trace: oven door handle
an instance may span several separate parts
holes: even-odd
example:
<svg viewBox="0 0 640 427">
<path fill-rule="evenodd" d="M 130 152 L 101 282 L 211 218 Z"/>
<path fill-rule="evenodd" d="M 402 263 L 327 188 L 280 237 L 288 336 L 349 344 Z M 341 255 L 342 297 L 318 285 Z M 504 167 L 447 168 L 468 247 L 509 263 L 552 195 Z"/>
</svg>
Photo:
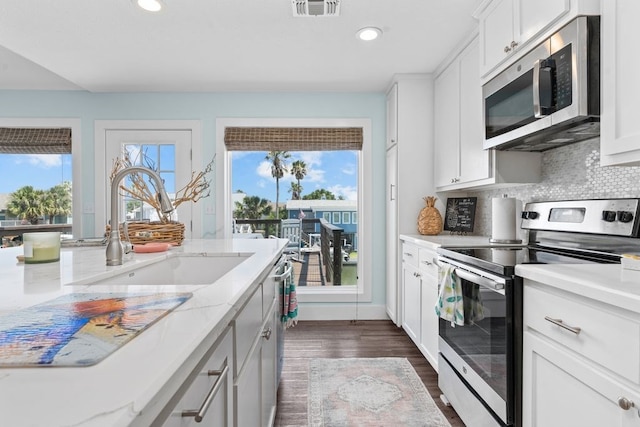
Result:
<svg viewBox="0 0 640 427">
<path fill-rule="evenodd" d="M 484 287 L 495 291 L 499 291 L 504 289 L 504 284 L 498 282 L 494 280 L 487 278 L 481 276 L 459 268 L 455 268 L 454 273 L 459 277 L 463 279 L 477 284 Z"/>
</svg>

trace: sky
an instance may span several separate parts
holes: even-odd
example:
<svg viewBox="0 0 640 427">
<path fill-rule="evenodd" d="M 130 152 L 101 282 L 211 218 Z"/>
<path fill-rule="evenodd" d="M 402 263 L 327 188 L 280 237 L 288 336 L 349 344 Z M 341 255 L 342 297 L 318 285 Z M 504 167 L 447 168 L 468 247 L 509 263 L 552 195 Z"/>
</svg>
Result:
<svg viewBox="0 0 640 427">
<path fill-rule="evenodd" d="M 31 185 L 34 189 L 43 190 L 47 190 L 65 181 L 72 182 L 72 158 L 71 154 L 65 155 L 34 155 L 12 154 L 0 154 L 0 194 L 6 194 L 11 193 L 26 185 Z"/>
<path fill-rule="evenodd" d="M 331 191 L 337 197 L 342 196 L 347 200 L 357 200 L 358 151 L 292 151 L 290 158 L 286 160 L 289 171 L 280 181 L 280 202 L 291 199 L 290 183 L 296 181 L 290 172 L 291 164 L 298 159 L 306 163 L 307 174 L 301 182 L 303 196 L 317 189 L 325 189 Z M 30 185 L 37 189 L 46 190 L 65 181 L 72 181 L 71 155 L 41 155 L 1 154 L 0 159 L 0 194 L 8 194 L 26 185 Z M 232 192 L 240 190 L 250 196 L 257 196 L 275 202 L 276 194 L 275 180 L 271 175 L 270 163 L 265 159 L 267 152 L 251 152 L 237 151 L 232 153 Z"/>
<path fill-rule="evenodd" d="M 288 171 L 280 181 L 280 201 L 291 200 L 291 182 L 296 182 L 295 178 L 291 173 L 291 166 L 294 161 L 301 160 L 305 162 L 307 174 L 301 182 L 303 197 L 316 189 L 325 189 L 332 192 L 337 197 L 342 196 L 347 200 L 357 200 L 358 156 L 358 151 L 290 151 L 291 157 L 287 159 Z M 232 189 L 234 193 L 240 190 L 250 196 L 257 196 L 275 202 L 276 196 L 276 187 L 275 180 L 271 175 L 271 163 L 265 159 L 267 152 L 255 152 L 233 151 L 232 156 Z"/>
</svg>

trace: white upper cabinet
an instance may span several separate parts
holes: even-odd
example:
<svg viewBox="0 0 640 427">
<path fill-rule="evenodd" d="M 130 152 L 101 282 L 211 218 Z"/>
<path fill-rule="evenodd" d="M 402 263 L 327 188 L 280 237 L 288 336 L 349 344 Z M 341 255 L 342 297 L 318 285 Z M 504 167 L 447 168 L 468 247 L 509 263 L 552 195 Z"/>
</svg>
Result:
<svg viewBox="0 0 640 427">
<path fill-rule="evenodd" d="M 480 67 L 481 77 L 491 78 L 509 63 L 517 59 L 540 40 L 563 26 L 578 15 L 599 15 L 599 0 L 487 0 L 481 4 L 476 13 L 479 20 L 480 42 Z"/>
<path fill-rule="evenodd" d="M 640 15 L 640 0 L 605 0 L 602 4 L 601 31 L 602 70 L 601 75 L 602 100 L 601 109 L 601 165 L 640 165 L 640 126 L 638 100 L 640 96 L 640 79 L 637 74 L 640 67 L 640 57 L 637 53 L 637 45 L 640 38 L 640 27 L 637 20 Z"/>
<path fill-rule="evenodd" d="M 387 149 L 396 144 L 398 139 L 398 91 L 397 84 L 393 84 L 387 94 L 386 100 L 387 118 L 386 122 L 387 128 L 387 132 L 386 145 Z"/>
<path fill-rule="evenodd" d="M 434 92 L 435 101 L 434 178 L 437 190 L 444 191 L 490 186 L 509 183 L 515 184 L 540 182 L 541 157 L 539 153 L 496 151 L 483 149 L 482 95 L 478 66 L 479 44 L 476 36 L 436 78 Z"/>
</svg>

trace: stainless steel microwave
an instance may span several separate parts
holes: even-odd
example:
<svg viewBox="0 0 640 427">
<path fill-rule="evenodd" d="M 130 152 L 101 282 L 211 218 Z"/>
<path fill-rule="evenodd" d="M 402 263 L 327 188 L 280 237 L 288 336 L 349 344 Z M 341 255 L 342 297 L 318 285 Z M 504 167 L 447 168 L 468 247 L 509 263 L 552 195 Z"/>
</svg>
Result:
<svg viewBox="0 0 640 427">
<path fill-rule="evenodd" d="M 500 150 L 541 151 L 600 136 L 600 16 L 583 16 L 575 19 L 536 47 L 483 86 L 484 149 L 493 148 Z"/>
</svg>

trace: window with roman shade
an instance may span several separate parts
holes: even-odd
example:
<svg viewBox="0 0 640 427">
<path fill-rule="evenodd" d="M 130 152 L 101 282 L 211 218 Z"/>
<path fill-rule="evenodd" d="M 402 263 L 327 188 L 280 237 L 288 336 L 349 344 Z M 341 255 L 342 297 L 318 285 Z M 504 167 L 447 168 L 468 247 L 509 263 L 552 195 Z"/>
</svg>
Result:
<svg viewBox="0 0 640 427">
<path fill-rule="evenodd" d="M 361 150 L 363 143 L 363 129 L 358 127 L 330 128 L 288 127 L 226 127 L 224 139 L 228 151 L 304 151 Z"/>
<path fill-rule="evenodd" d="M 0 127 L 0 154 L 70 154 L 72 151 L 72 137 L 71 128 L 18 128 Z"/>
</svg>

